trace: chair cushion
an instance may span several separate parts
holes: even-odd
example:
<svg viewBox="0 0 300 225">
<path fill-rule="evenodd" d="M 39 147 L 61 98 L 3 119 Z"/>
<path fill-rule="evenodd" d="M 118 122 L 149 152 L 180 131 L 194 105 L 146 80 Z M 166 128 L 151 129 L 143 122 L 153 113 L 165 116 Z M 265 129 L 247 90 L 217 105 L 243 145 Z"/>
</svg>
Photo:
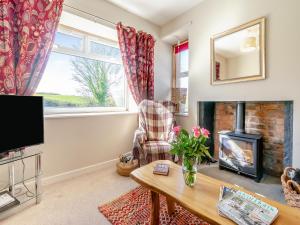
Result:
<svg viewBox="0 0 300 225">
<path fill-rule="evenodd" d="M 162 141 L 149 141 L 144 144 L 143 145 L 144 152 L 146 153 L 146 159 L 149 163 L 150 162 L 157 160 L 163 160 L 165 159 L 172 160 L 172 157 L 169 152 L 171 148 L 171 146 L 168 142 Z"/>
<path fill-rule="evenodd" d="M 167 141 L 170 133 L 172 129 L 175 122 L 174 114 L 175 112 L 175 104 L 169 101 L 156 102 L 149 100 L 144 100 L 140 103 L 139 110 L 139 120 L 140 126 L 146 131 L 147 137 L 149 141 Z"/>
</svg>

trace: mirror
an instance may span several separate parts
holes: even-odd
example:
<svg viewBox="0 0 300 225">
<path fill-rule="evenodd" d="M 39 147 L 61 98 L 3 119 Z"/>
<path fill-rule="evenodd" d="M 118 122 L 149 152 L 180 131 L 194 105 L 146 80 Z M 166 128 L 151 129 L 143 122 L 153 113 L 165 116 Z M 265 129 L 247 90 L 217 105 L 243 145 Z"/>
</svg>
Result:
<svg viewBox="0 0 300 225">
<path fill-rule="evenodd" d="M 211 38 L 211 84 L 220 84 L 265 79 L 265 18 L 260 18 L 253 21 L 231 29 L 222 33 L 215 35 Z"/>
</svg>

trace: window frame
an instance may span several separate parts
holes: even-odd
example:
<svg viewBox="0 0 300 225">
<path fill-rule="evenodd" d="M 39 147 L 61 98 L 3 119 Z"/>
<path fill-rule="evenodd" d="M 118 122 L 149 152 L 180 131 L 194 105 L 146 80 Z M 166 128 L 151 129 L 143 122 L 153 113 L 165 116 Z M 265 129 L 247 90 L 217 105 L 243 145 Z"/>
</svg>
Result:
<svg viewBox="0 0 300 225">
<path fill-rule="evenodd" d="M 117 42 L 112 41 L 84 32 L 80 33 L 85 34 L 83 39 L 84 43 L 83 44 L 83 50 L 81 51 L 77 51 L 72 49 L 61 47 L 53 47 L 51 51 L 63 54 L 67 54 L 69 55 L 87 58 L 106 62 L 111 63 L 122 65 L 122 62 L 120 62 L 116 60 L 109 60 L 105 57 L 92 53 L 89 53 L 90 41 L 92 41 L 107 45 L 115 48 L 119 48 Z M 66 34 L 69 32 L 79 33 L 76 29 L 63 25 L 59 25 L 57 32 L 60 32 Z"/>
<path fill-rule="evenodd" d="M 112 40 L 109 40 L 93 34 L 82 31 L 76 29 L 65 25 L 59 24 L 56 32 L 60 32 L 64 34 L 77 36 L 83 38 L 82 50 L 78 50 L 57 46 L 54 44 L 50 54 L 53 52 L 61 54 L 79 57 L 82 57 L 90 59 L 95 60 L 111 63 L 123 66 L 122 60 L 113 60 L 90 52 L 90 43 L 91 41 L 120 49 L 118 43 Z M 124 107 L 65 107 L 67 108 L 59 107 L 44 107 L 44 111 L 45 115 L 66 114 L 72 114 L 95 113 L 120 112 L 125 112 L 129 110 L 129 89 L 127 83 L 126 76 L 124 73 Z"/>
<path fill-rule="evenodd" d="M 177 63 L 176 56 L 176 48 L 178 45 L 182 45 L 190 42 L 189 41 L 188 39 L 185 40 L 180 42 L 173 45 L 172 46 L 172 81 L 171 90 L 172 102 L 173 100 L 176 104 L 176 115 L 188 116 L 188 111 L 186 112 L 180 112 L 179 110 L 179 106 L 177 103 L 176 93 L 174 92 L 176 88 L 177 80 L 177 72 L 176 67 Z M 189 77 L 189 69 L 188 67 L 188 71 L 181 72 L 186 75 L 183 77 Z M 188 89 L 187 91 L 187 99 L 188 97 Z M 188 49 L 189 51 L 189 48 Z"/>
</svg>

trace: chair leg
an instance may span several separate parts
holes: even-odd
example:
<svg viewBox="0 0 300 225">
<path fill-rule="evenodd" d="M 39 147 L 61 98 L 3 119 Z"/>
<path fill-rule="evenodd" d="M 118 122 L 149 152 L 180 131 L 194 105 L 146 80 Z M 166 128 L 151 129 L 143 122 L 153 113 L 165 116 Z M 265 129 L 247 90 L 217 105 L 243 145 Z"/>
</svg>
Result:
<svg viewBox="0 0 300 225">
<path fill-rule="evenodd" d="M 132 153 L 133 151 L 133 159 L 137 159 L 138 161 L 138 167 L 140 167 L 140 163 L 139 150 L 137 147 L 134 147 Z"/>
</svg>

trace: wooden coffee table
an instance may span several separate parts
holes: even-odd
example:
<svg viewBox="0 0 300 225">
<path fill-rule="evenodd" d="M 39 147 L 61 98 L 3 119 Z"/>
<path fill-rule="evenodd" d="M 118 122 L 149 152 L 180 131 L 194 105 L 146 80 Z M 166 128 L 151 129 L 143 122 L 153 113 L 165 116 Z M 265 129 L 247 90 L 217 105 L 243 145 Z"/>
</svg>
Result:
<svg viewBox="0 0 300 225">
<path fill-rule="evenodd" d="M 171 161 L 165 160 L 159 160 L 161 161 L 156 161 L 133 171 L 130 176 L 137 182 L 151 190 L 152 207 L 151 214 L 151 225 L 159 225 L 159 194 L 163 194 L 167 197 L 168 211 L 171 214 L 174 210 L 174 201 L 200 218 L 212 224 L 222 224 L 220 225 L 234 224 L 232 221 L 223 217 L 219 216 L 216 206 L 218 202 L 220 187 L 222 185 L 237 188 L 236 186 L 204 175 L 200 173 L 197 174 L 197 182 L 193 188 L 186 186 L 184 182 L 181 167 Z M 238 188 L 248 193 L 249 193 L 273 206 L 277 207 L 279 211 L 279 215 L 273 224 L 292 225 L 300 224 L 300 209 L 290 207 L 252 193 L 242 188 Z M 164 176 L 153 174 L 153 168 L 158 163 L 168 163 L 170 166 L 169 176 Z"/>
</svg>

